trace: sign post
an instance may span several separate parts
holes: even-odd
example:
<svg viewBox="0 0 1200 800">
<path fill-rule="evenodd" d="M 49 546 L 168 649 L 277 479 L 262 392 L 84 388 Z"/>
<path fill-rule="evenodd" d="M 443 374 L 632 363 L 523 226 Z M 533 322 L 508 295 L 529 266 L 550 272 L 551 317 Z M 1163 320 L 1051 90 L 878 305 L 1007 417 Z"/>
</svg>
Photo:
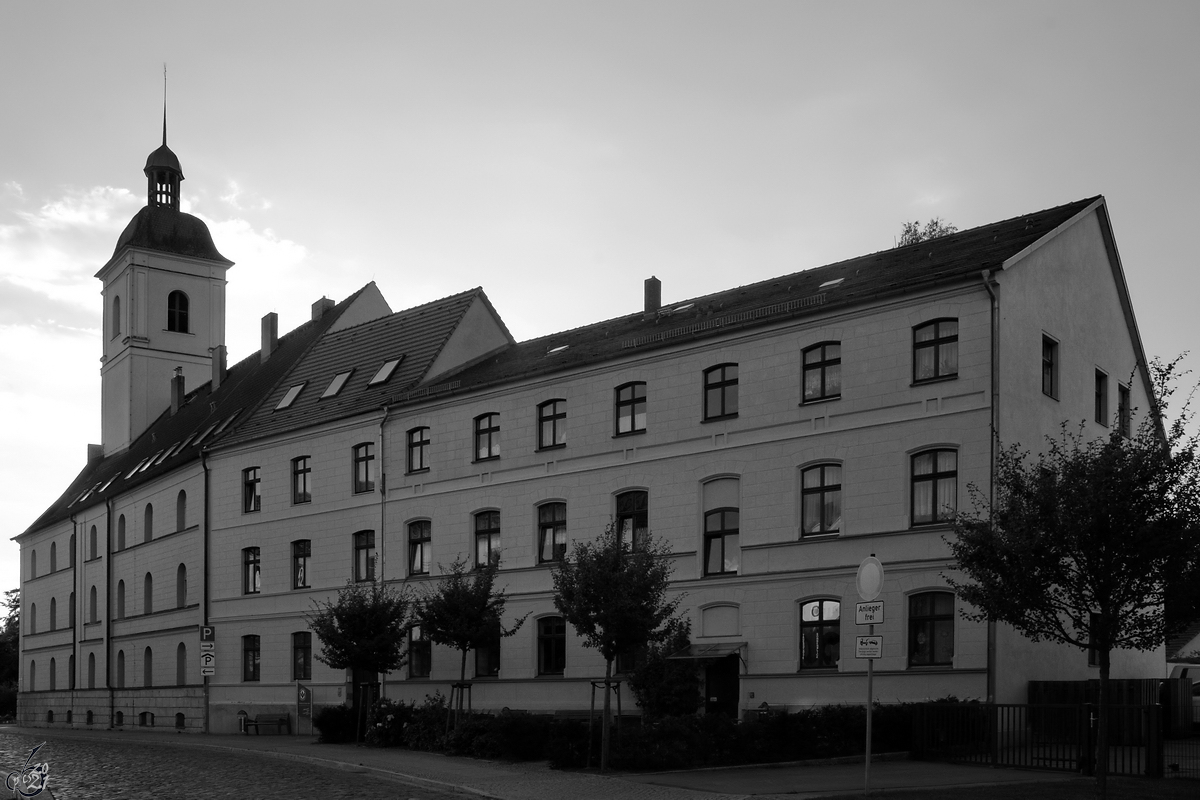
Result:
<svg viewBox="0 0 1200 800">
<path fill-rule="evenodd" d="M 313 703 L 313 694 L 311 688 L 299 682 L 297 684 L 297 735 L 301 734 L 299 720 L 306 717 L 310 723 L 310 736 L 313 731 L 312 717 Z"/>
<path fill-rule="evenodd" d="M 201 676 L 206 679 L 215 675 L 215 626 L 208 625 L 200 627 L 200 652 Z"/>
<path fill-rule="evenodd" d="M 870 794 L 870 768 L 872 752 L 873 680 L 873 659 L 882 656 L 882 636 L 874 636 L 874 626 L 876 622 L 882 623 L 884 618 L 884 605 L 882 601 L 875 602 L 882 589 L 884 571 L 881 562 L 872 554 L 861 562 L 856 578 L 856 587 L 862 602 L 856 605 L 856 624 L 869 624 L 869 635 L 856 637 L 856 658 L 867 658 L 867 679 L 866 732 L 864 778 L 864 792 Z"/>
</svg>

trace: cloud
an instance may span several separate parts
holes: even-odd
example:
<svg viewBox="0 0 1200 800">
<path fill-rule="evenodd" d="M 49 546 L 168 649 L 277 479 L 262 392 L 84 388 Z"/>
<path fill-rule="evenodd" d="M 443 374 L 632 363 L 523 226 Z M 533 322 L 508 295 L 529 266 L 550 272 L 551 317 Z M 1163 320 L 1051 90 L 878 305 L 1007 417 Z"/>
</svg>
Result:
<svg viewBox="0 0 1200 800">
<path fill-rule="evenodd" d="M 272 203 L 268 200 L 256 195 L 247 195 L 236 181 L 230 180 L 228 184 L 229 189 L 228 193 L 219 197 L 221 201 L 238 211 L 254 211 L 271 209 Z"/>
<path fill-rule="evenodd" d="M 139 201 L 128 189 L 103 186 L 82 190 L 71 190 L 63 197 L 46 203 L 33 213 L 17 209 L 16 213 L 33 231 L 60 233 L 65 231 L 82 230 L 120 231 L 140 205 Z"/>
<path fill-rule="evenodd" d="M 24 199 L 24 191 L 22 186 L 16 181 L 8 181 L 3 184 L 4 192 L 19 199 Z"/>
<path fill-rule="evenodd" d="M 71 299 L 54 296 L 0 277 L 0 327 L 22 327 L 54 330 L 62 333 L 83 334 L 92 337 L 99 334 L 101 323 L 101 315 L 98 302 L 93 310 Z"/>
</svg>

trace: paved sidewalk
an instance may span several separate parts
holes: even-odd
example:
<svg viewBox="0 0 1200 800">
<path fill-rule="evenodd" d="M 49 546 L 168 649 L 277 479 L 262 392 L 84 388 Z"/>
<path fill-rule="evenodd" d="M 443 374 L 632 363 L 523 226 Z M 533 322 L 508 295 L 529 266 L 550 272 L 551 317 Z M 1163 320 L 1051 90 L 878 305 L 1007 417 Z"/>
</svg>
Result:
<svg viewBox="0 0 1200 800">
<path fill-rule="evenodd" d="M 647 800 L 789 800 L 861 791 L 863 784 L 863 764 L 793 764 L 651 773 L 624 773 L 608 775 L 552 770 L 543 762 L 513 764 L 397 749 L 381 749 L 347 745 L 317 745 L 313 736 L 184 735 L 164 732 L 13 728 L 22 734 L 52 738 L 94 739 L 138 745 L 157 744 L 255 753 L 374 775 L 405 784 L 461 795 L 499 800 L 544 800 L 552 797 L 573 800 L 609 800 L 614 797 Z M 937 763 L 894 760 L 872 763 L 872 789 L 914 789 L 1071 780 L 1072 774 L 971 767 Z"/>
</svg>

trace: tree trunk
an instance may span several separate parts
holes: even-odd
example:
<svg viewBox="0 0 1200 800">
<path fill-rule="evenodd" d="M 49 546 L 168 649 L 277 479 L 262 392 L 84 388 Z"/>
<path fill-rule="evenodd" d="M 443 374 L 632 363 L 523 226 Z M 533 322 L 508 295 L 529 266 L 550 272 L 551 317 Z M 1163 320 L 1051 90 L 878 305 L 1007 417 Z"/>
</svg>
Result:
<svg viewBox="0 0 1200 800">
<path fill-rule="evenodd" d="M 610 740 L 611 681 L 612 667 L 612 659 L 607 659 L 606 664 L 606 670 L 604 684 L 604 698 L 602 728 L 601 757 L 601 771 L 607 771 L 609 764 Z"/>
<path fill-rule="evenodd" d="M 1109 711 L 1108 688 L 1110 673 L 1110 649 L 1106 646 L 1100 650 L 1100 683 L 1099 712 L 1097 730 L 1097 740 L 1095 758 L 1095 765 L 1098 793 L 1101 800 L 1107 797 L 1108 748 L 1108 721 Z"/>
</svg>

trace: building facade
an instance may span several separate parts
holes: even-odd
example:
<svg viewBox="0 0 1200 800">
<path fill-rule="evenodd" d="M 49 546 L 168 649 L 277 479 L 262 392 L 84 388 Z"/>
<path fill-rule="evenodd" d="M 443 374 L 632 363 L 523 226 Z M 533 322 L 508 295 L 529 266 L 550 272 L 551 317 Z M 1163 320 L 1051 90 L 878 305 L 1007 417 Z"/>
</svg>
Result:
<svg viewBox="0 0 1200 800">
<path fill-rule="evenodd" d="M 529 617 L 518 633 L 472 654 L 468 669 L 476 709 L 584 710 L 604 666 L 553 610 L 551 569 L 574 542 L 593 539 L 612 521 L 635 540 L 646 530 L 670 544 L 675 591 L 693 627 L 690 658 L 705 677 L 705 713 L 862 700 L 866 662 L 854 657 L 855 572 L 868 554 L 885 564 L 883 654 L 875 663 L 876 696 L 885 702 L 952 696 L 1023 702 L 1028 681 L 1097 676 L 1086 652 L 1027 641 L 1005 626 L 967 621 L 945 577 L 954 570 L 945 541 L 954 510 L 968 508 L 970 486 L 988 494 L 996 441 L 1033 447 L 1069 420 L 1096 437 L 1130 424 L 1148 407 L 1146 363 L 1103 198 L 1092 198 L 943 237 L 689 300 L 663 305 L 658 280 L 647 280 L 638 312 L 518 344 L 480 288 L 395 313 L 373 283 L 341 302 L 316 301 L 311 321 L 280 338 L 273 314 L 264 318 L 261 351 L 227 369 L 223 344 L 226 261 L 199 220 L 177 211 L 181 168 L 165 145 L 147 161 L 148 201 L 99 275 L 105 286 L 104 441 L 60 499 L 19 537 L 23 571 L 20 717 L 23 724 L 134 725 L 229 733 L 244 714 L 296 712 L 297 683 L 311 687 L 318 705 L 349 703 L 359 685 L 379 682 L 387 696 L 419 701 L 459 679 L 459 654 L 412 636 L 408 665 L 387 676 L 352 675 L 323 666 L 305 615 L 348 581 L 387 581 L 426 590 L 456 558 L 478 563 L 498 551 L 510 618 Z M 1113 677 L 1158 676 L 1163 653 L 1114 654 Z M 192 349 L 181 355 L 171 343 L 181 324 Z"/>
</svg>

